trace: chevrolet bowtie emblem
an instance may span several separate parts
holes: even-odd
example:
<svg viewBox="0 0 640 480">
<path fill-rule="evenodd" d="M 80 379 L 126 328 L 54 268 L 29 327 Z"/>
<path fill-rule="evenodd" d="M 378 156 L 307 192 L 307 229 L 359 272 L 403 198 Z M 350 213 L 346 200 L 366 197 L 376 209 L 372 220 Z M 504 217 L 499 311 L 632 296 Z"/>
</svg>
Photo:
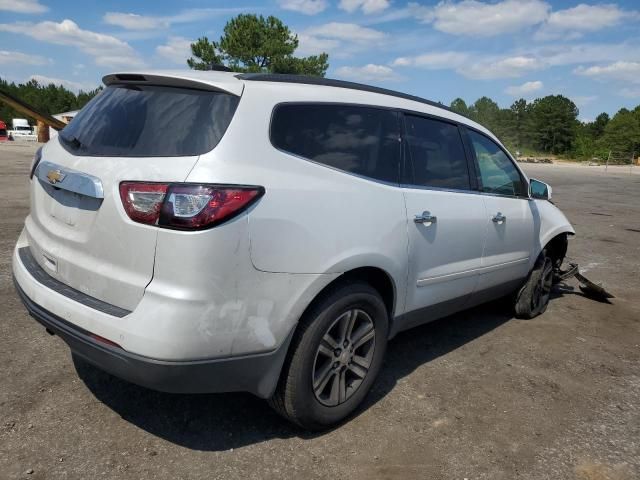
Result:
<svg viewBox="0 0 640 480">
<path fill-rule="evenodd" d="M 46 176 L 49 181 L 52 185 L 63 181 L 66 175 L 59 170 L 50 170 L 47 174 Z"/>
</svg>

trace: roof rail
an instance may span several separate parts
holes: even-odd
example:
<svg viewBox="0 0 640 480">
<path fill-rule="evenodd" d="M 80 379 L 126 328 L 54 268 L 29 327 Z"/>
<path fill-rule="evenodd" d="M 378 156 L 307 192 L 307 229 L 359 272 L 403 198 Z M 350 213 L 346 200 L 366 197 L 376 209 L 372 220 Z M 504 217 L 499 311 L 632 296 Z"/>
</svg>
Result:
<svg viewBox="0 0 640 480">
<path fill-rule="evenodd" d="M 210 71 L 216 71 L 233 72 L 233 70 L 227 66 L 222 64 L 218 64 L 212 63 L 213 64 L 208 64 L 205 66 L 205 70 Z"/>
<path fill-rule="evenodd" d="M 241 80 L 254 81 L 261 81 L 318 85 L 344 88 L 381 94 L 418 102 L 439 108 L 464 116 L 463 115 L 440 103 L 436 102 L 416 96 L 392 90 L 359 83 L 314 76 L 287 74 L 257 73 L 242 73 L 235 76 Z"/>
</svg>

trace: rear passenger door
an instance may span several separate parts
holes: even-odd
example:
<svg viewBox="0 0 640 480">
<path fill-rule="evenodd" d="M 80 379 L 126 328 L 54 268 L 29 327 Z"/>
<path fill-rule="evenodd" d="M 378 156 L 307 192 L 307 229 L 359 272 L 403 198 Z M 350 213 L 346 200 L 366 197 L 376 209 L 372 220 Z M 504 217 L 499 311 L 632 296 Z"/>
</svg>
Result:
<svg viewBox="0 0 640 480">
<path fill-rule="evenodd" d="M 413 316 L 409 322 L 415 324 L 462 309 L 467 299 L 474 291 L 480 266 L 486 230 L 485 211 L 481 195 L 474 191 L 475 179 L 471 174 L 460 130 L 457 125 L 444 120 L 404 113 L 403 172 L 402 184 L 407 212 L 407 224 L 409 244 L 409 276 L 407 300 L 407 311 L 422 311 L 423 315 Z"/>
<path fill-rule="evenodd" d="M 504 150 L 493 140 L 481 133 L 470 129 L 466 130 L 473 155 L 479 191 L 483 193 L 482 197 L 486 207 L 486 224 L 487 238 L 482 264 L 482 271 L 478 285 L 478 294 L 496 297 L 513 289 L 528 273 L 532 253 L 537 237 L 535 233 L 538 215 L 528 197 L 528 188 L 525 179 Z"/>
</svg>

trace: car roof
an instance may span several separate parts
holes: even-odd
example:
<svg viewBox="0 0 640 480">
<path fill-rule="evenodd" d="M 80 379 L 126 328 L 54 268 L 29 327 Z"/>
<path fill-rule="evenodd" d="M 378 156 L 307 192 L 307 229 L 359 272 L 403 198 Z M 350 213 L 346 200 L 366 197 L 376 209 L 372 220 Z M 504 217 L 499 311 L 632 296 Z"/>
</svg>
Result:
<svg viewBox="0 0 640 480">
<path fill-rule="evenodd" d="M 183 86 L 225 91 L 237 96 L 241 96 L 246 85 L 256 85 L 261 84 L 285 88 L 293 85 L 312 88 L 338 88 L 361 92 L 369 98 L 375 98 L 378 94 L 388 99 L 395 98 L 408 109 L 412 109 L 429 114 L 441 116 L 464 124 L 481 131 L 500 143 L 493 133 L 478 123 L 442 104 L 420 97 L 396 91 L 364 84 L 327 78 L 301 75 L 258 73 L 242 73 L 236 72 L 191 70 L 164 70 L 132 71 L 112 73 L 103 77 L 104 85 L 119 84 L 139 84 L 149 82 L 172 86 Z"/>
</svg>

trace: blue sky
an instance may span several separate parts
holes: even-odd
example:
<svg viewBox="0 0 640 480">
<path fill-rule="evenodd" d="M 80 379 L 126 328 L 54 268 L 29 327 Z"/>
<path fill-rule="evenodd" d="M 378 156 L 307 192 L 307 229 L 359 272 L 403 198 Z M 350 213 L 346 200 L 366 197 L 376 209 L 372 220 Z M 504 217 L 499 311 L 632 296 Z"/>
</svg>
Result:
<svg viewBox="0 0 640 480">
<path fill-rule="evenodd" d="M 217 39 L 226 21 L 240 12 L 279 16 L 300 38 L 299 55 L 328 52 L 331 65 L 327 76 L 368 83 L 403 91 L 446 103 L 459 96 L 471 103 L 484 94 L 506 107 L 519 97 L 530 99 L 549 94 L 563 94 L 578 104 L 581 119 L 590 120 L 603 110 L 613 115 L 619 108 L 640 105 L 640 1 L 593 2 L 526 0 L 479 1 L 475 0 L 416 1 L 394 0 L 239 0 L 231 3 L 197 0 L 150 1 L 0 0 L 0 77 L 20 82 L 33 78 L 62 84 L 74 90 L 94 88 L 106 72 L 142 69 L 186 68 L 190 41 L 204 35 Z"/>
</svg>

